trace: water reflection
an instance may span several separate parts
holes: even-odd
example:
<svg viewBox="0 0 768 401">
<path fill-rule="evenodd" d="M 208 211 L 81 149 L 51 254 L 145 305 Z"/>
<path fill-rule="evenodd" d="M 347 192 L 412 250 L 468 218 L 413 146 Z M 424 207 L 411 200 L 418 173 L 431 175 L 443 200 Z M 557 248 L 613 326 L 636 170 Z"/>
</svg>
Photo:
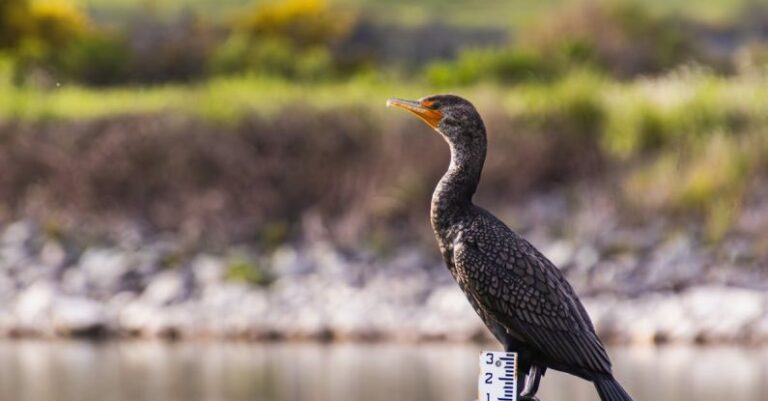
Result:
<svg viewBox="0 0 768 401">
<path fill-rule="evenodd" d="M 93 343 L 20 341 L 0 343 L 0 400 L 29 401 L 75 400 L 82 401 L 241 401 L 468 401 L 474 398 L 477 371 L 476 362 L 481 345 L 353 345 L 206 343 L 181 343 L 175 344 L 136 342 Z M 724 400 L 761 401 L 768 399 L 768 349 L 744 348 L 620 348 L 611 350 L 617 375 L 637 401 L 720 401 Z M 590 384 L 557 373 L 548 373 L 540 394 L 544 401 L 584 401 L 598 399 Z"/>
</svg>

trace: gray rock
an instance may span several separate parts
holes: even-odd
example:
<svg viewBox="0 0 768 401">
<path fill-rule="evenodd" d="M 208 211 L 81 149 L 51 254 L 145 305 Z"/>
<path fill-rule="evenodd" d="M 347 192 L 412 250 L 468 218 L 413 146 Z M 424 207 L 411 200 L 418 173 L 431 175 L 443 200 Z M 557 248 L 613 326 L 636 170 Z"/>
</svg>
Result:
<svg viewBox="0 0 768 401">
<path fill-rule="evenodd" d="M 46 266 L 53 268 L 57 268 L 63 265 L 67 259 L 67 253 L 63 246 L 58 242 L 54 241 L 46 241 L 41 249 L 39 257 L 41 263 Z"/>
<path fill-rule="evenodd" d="M 343 256 L 329 243 L 321 242 L 310 247 L 308 253 L 308 258 L 316 265 L 312 268 L 325 276 L 335 278 L 346 282 L 352 279 L 353 275 L 351 271 L 351 266 L 345 261 Z"/>
<path fill-rule="evenodd" d="M 568 241 L 561 240 L 552 242 L 548 245 L 542 248 L 542 253 L 556 266 L 562 269 L 572 262 L 576 253 L 574 244 Z"/>
<path fill-rule="evenodd" d="M 305 254 L 294 248 L 289 246 L 282 246 L 275 251 L 271 258 L 271 262 L 272 270 L 277 274 L 282 276 L 285 275 L 289 276 L 296 275 L 308 274 L 314 271 L 314 264 L 306 258 Z"/>
<path fill-rule="evenodd" d="M 110 249 L 99 248 L 88 250 L 81 256 L 79 266 L 91 288 L 95 291 L 97 296 L 106 297 L 115 293 L 121 290 L 123 277 L 129 272 L 132 266 L 130 256 L 125 252 L 115 249 Z"/>
<path fill-rule="evenodd" d="M 677 297 L 666 294 L 653 294 L 642 298 L 629 300 L 612 297 L 604 297 L 586 300 L 585 304 L 592 317 L 598 332 L 605 340 L 616 342 L 623 342 L 643 344 L 651 344 L 661 342 L 690 342 L 696 335 L 696 327 L 695 322 L 689 319 L 683 306 Z"/>
<path fill-rule="evenodd" d="M 29 331 L 37 333 L 45 333 L 50 331 L 50 321 L 51 312 L 58 294 L 58 290 L 54 283 L 48 282 L 39 282 L 22 291 L 17 300 L 14 311 L 19 329 L 23 331 Z"/>
<path fill-rule="evenodd" d="M 653 257 L 644 265 L 644 282 L 647 287 L 657 289 L 672 289 L 697 283 L 703 274 L 707 259 L 694 251 L 692 240 L 686 235 L 677 235 L 665 243 L 654 252 Z"/>
<path fill-rule="evenodd" d="M 32 263 L 33 257 L 24 246 L 10 245 L 0 247 L 0 273 L 6 273 L 4 274 L 14 273 L 18 271 L 23 270 L 25 265 Z"/>
<path fill-rule="evenodd" d="M 144 333 L 151 324 L 158 319 L 159 311 L 157 307 L 138 300 L 127 302 L 119 311 L 117 315 L 117 325 L 120 331 L 129 334 L 137 334 Z"/>
<path fill-rule="evenodd" d="M 183 300 L 186 293 L 183 276 L 178 270 L 170 270 L 161 273 L 154 277 L 141 296 L 142 300 L 148 304 L 160 306 L 170 304 L 174 302 Z"/>
<path fill-rule="evenodd" d="M 681 301 L 685 309 L 686 316 L 695 322 L 698 329 L 696 340 L 706 342 L 734 342 L 747 338 L 748 328 L 758 322 L 764 315 L 766 311 L 766 295 L 760 291 L 712 286 L 703 286 L 686 291 L 681 297 Z"/>
<path fill-rule="evenodd" d="M 36 228 L 30 221 L 18 221 L 7 226 L 0 236 L 0 245 L 7 247 L 12 247 L 23 248 L 29 246 L 35 237 L 36 233 Z"/>
<path fill-rule="evenodd" d="M 172 240 L 142 245 L 140 237 L 133 237 L 127 246 L 86 250 L 77 265 L 64 268 L 70 256 L 58 241 L 44 242 L 34 226 L 23 223 L 0 233 L 0 302 L 10 307 L 0 310 L 0 335 L 16 332 L 65 335 L 88 334 L 113 330 L 144 335 L 219 336 L 263 337 L 276 334 L 298 338 L 337 337 L 468 340 L 489 334 L 437 256 L 414 246 L 398 249 L 385 259 L 366 251 L 343 252 L 329 242 L 316 242 L 300 249 L 286 245 L 267 257 L 245 247 L 232 250 L 249 256 L 275 271 L 278 280 L 266 288 L 225 281 L 226 261 L 218 256 L 203 254 L 179 261 L 177 269 L 161 269 L 163 257 L 178 247 Z M 754 281 L 762 281 L 759 268 L 735 272 L 728 260 L 747 261 L 750 246 L 741 246 L 736 254 L 709 252 L 691 236 L 677 235 L 657 245 L 659 229 L 618 229 L 612 213 L 597 212 L 606 221 L 605 232 L 597 232 L 586 216 L 571 223 L 582 227 L 535 227 L 529 230 L 544 253 L 566 272 L 579 293 L 593 295 L 583 299 L 600 333 L 613 342 L 768 341 L 768 297 Z M 576 245 L 571 239 L 561 239 L 562 233 L 574 233 L 593 241 Z M 740 288 L 725 287 L 721 283 L 739 283 Z M 559 221 L 543 214 L 553 225 Z M 697 280 L 714 284 L 703 287 Z M 564 215 L 567 209 L 552 212 Z"/>
<path fill-rule="evenodd" d="M 24 263 L 19 265 L 15 270 L 14 278 L 18 287 L 28 287 L 40 282 L 52 282 L 56 281 L 56 277 L 57 269 L 43 265 L 33 260 L 29 260 Z"/>
<path fill-rule="evenodd" d="M 62 291 L 68 294 L 73 295 L 85 296 L 88 292 L 88 279 L 82 269 L 73 268 L 71 269 L 67 269 L 62 275 L 60 284 Z"/>
<path fill-rule="evenodd" d="M 113 296 L 107 301 L 103 303 L 105 306 L 105 311 L 108 320 L 113 326 L 115 326 L 120 314 L 127 306 L 136 301 L 139 297 L 136 293 L 124 291 Z"/>
<path fill-rule="evenodd" d="M 190 268 L 194 277 L 196 285 L 203 288 L 209 286 L 211 286 L 223 281 L 225 272 L 225 262 L 220 258 L 209 255 L 200 255 L 195 257 L 190 264 Z"/>
<path fill-rule="evenodd" d="M 580 289 L 583 291 L 589 289 L 600 292 L 609 292 L 613 293 L 622 292 L 626 294 L 639 294 L 645 291 L 646 287 L 644 283 L 631 277 L 633 272 L 637 269 L 639 261 L 633 254 L 621 254 L 607 260 L 602 261 L 590 272 L 589 283 Z"/>
<path fill-rule="evenodd" d="M 598 251 L 591 245 L 587 245 L 580 247 L 574 256 L 574 262 L 576 266 L 576 271 L 586 272 L 590 271 L 598 262 L 600 258 Z"/>
<path fill-rule="evenodd" d="M 105 308 L 104 304 L 82 297 L 60 297 L 56 301 L 52 310 L 52 321 L 54 330 L 58 333 L 66 335 L 96 335 L 106 329 L 107 324 Z"/>
<path fill-rule="evenodd" d="M 11 300 L 15 297 L 16 293 L 16 289 L 14 281 L 11 278 L 4 274 L 0 273 L 0 305 L 8 305 Z M 6 308 L 0 308 L 1 310 Z"/>
</svg>

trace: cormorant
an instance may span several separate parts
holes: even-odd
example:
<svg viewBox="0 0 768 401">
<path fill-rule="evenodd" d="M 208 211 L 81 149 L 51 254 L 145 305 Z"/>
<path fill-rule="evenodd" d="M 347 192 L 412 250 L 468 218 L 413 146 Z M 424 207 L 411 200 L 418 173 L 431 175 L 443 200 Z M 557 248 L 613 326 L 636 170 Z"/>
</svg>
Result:
<svg viewBox="0 0 768 401">
<path fill-rule="evenodd" d="M 486 155 L 487 143 L 485 126 L 479 114 L 469 101 L 455 95 L 435 95 L 413 101 L 391 98 L 386 105 L 404 109 L 418 116 L 444 138 L 450 147 L 451 159 L 448 170 L 439 182 L 432 196 L 430 217 L 440 250 L 449 270 L 475 310 L 507 352 L 517 352 L 519 359 L 519 378 L 521 399 L 534 401 L 541 377 L 549 367 L 593 382 L 602 401 L 633 401 L 613 376 L 609 358 L 584 307 L 559 269 L 535 248 L 489 212 L 473 204 L 472 199 L 479 182 Z"/>
</svg>

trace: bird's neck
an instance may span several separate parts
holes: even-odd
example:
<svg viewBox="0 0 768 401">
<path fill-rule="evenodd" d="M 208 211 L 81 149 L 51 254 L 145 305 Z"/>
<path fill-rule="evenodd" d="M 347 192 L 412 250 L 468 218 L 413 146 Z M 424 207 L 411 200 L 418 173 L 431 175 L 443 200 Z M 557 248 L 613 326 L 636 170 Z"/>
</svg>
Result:
<svg viewBox="0 0 768 401">
<path fill-rule="evenodd" d="M 431 223 L 439 241 L 450 241 L 450 236 L 453 235 L 454 228 L 468 212 L 472 205 L 472 198 L 477 188 L 485 159 L 486 151 L 485 139 L 482 138 L 481 142 L 465 146 L 459 146 L 451 144 L 451 159 L 450 166 L 437 185 L 432 197 L 431 210 Z"/>
</svg>

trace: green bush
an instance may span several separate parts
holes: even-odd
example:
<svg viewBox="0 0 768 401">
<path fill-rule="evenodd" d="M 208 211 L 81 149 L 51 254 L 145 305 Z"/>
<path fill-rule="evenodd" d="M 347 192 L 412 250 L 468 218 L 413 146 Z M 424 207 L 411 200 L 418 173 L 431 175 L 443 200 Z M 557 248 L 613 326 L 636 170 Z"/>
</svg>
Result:
<svg viewBox="0 0 768 401">
<path fill-rule="evenodd" d="M 259 265 L 250 260 L 238 256 L 230 261 L 226 269 L 225 278 L 232 281 L 241 282 L 256 286 L 264 287 L 270 285 L 274 280 L 273 275 Z"/>
<path fill-rule="evenodd" d="M 52 47 L 57 47 L 65 44 L 76 38 L 88 30 L 89 26 L 87 18 L 72 2 L 61 0 L 63 1 L 32 2 L 30 8 L 34 26 L 34 35 Z"/>
<path fill-rule="evenodd" d="M 569 63 L 590 63 L 618 77 L 631 77 L 636 75 L 662 72 L 680 64 L 699 58 L 690 29 L 686 30 L 684 22 L 674 17 L 661 17 L 652 13 L 647 6 L 637 0 L 623 0 L 619 1 L 603 0 L 595 2 L 584 1 L 547 16 L 537 25 L 523 33 L 521 42 L 534 48 L 539 49 L 551 59 Z"/>
<path fill-rule="evenodd" d="M 37 60 L 45 57 L 84 33 L 89 29 L 88 19 L 80 10 L 71 3 L 66 1 L 48 2 L 30 2 L 26 0 L 5 0 L 0 3 L 0 49 L 9 49 L 24 61 Z"/>
<path fill-rule="evenodd" d="M 336 67 L 330 49 L 332 43 L 347 32 L 351 19 L 346 15 L 330 8 L 326 2 L 321 0 L 288 0 L 279 3 L 258 5 L 235 23 L 229 37 L 214 53 L 210 61 L 211 69 L 215 74 L 249 73 L 303 80 L 318 80 L 333 77 Z"/>
<path fill-rule="evenodd" d="M 107 85 L 126 81 L 130 76 L 132 56 L 130 48 L 122 39 L 104 34 L 99 35 L 88 35 L 68 45 L 62 52 L 60 59 L 60 63 L 63 73 L 67 76 L 80 82 L 95 85 Z"/>
<path fill-rule="evenodd" d="M 245 35 L 239 35 L 233 34 L 222 44 L 215 49 L 211 58 L 210 63 L 211 71 L 217 74 L 231 74 L 241 72 L 247 69 L 250 50 L 250 39 Z"/>
<path fill-rule="evenodd" d="M 0 4 L 0 49 L 6 48 L 13 48 L 17 46 L 25 36 L 30 34 L 33 30 L 32 14 L 27 0 L 3 0 Z"/>
<path fill-rule="evenodd" d="M 491 81 L 501 83 L 515 83 L 527 81 L 548 81 L 558 76 L 560 72 L 558 68 L 536 52 L 517 49 L 496 50 L 490 49 L 475 49 L 462 52 L 456 61 L 441 61 L 429 65 L 426 70 L 427 80 L 433 85 L 442 87 L 473 84 L 482 81 Z"/>
<path fill-rule="evenodd" d="M 218 74 L 227 74 L 248 72 L 263 75 L 305 80 L 318 80 L 331 77 L 334 73 L 333 61 L 328 50 L 319 46 L 303 49 L 299 49 L 279 38 L 272 38 L 257 40 L 253 40 L 243 35 L 232 35 L 227 42 L 215 51 L 211 61 L 211 70 Z"/>
<path fill-rule="evenodd" d="M 608 122 L 603 138 L 603 145 L 609 153 L 621 157 L 628 157 L 660 149 L 666 144 L 674 128 L 670 126 L 668 119 L 658 105 L 642 98 L 630 104 L 624 104 L 614 107 Z"/>
<path fill-rule="evenodd" d="M 720 132 L 740 132 L 745 130 L 747 124 L 760 125 L 756 110 L 751 110 L 751 100 L 743 99 L 736 99 L 736 91 L 723 87 L 722 82 L 709 75 L 694 74 L 670 75 L 642 91 L 617 94 L 606 103 L 610 109 L 608 123 L 603 140 L 607 151 L 619 157 L 628 157 L 640 155 L 671 147 L 683 147 L 691 143 L 696 143 L 698 137 L 707 137 Z M 648 91 L 653 93 L 642 93 Z"/>
<path fill-rule="evenodd" d="M 552 131 L 562 134 L 598 140 L 602 134 L 607 114 L 606 106 L 603 101 L 601 92 L 606 86 L 604 81 L 597 75 L 587 72 L 575 72 L 549 84 L 537 84 L 527 85 L 514 94 L 520 98 L 524 99 L 525 107 L 521 112 L 541 126 L 550 127 L 544 131 Z"/>
<path fill-rule="evenodd" d="M 17 85 L 28 83 L 47 85 L 52 84 L 51 68 L 63 48 L 88 32 L 90 28 L 88 18 L 73 3 L 66 0 L 56 1 L 2 0 L 0 4 L 0 49 L 11 61 L 10 82 Z"/>
<path fill-rule="evenodd" d="M 672 213 L 683 216 L 698 216 L 705 219 L 705 233 L 709 239 L 718 240 L 726 233 L 740 210 L 740 206 L 750 183 L 754 176 L 753 172 L 764 155 L 749 141 L 742 141 L 730 134 L 721 132 L 701 140 L 687 142 L 686 151 L 681 153 L 673 150 L 666 151 L 646 166 L 634 170 L 624 182 L 624 196 L 630 204 L 659 212 Z"/>
<path fill-rule="evenodd" d="M 748 73 L 759 72 L 768 70 L 768 45 L 763 41 L 751 41 L 740 48 L 736 56 L 736 65 L 739 71 L 743 73 Z"/>
<path fill-rule="evenodd" d="M 350 16 L 336 9 L 332 9 L 325 0 L 285 0 L 275 3 L 259 4 L 238 21 L 236 30 L 258 38 L 278 38 L 286 41 L 299 48 L 303 48 L 327 45 L 344 34 L 347 30 L 351 21 Z"/>
</svg>

